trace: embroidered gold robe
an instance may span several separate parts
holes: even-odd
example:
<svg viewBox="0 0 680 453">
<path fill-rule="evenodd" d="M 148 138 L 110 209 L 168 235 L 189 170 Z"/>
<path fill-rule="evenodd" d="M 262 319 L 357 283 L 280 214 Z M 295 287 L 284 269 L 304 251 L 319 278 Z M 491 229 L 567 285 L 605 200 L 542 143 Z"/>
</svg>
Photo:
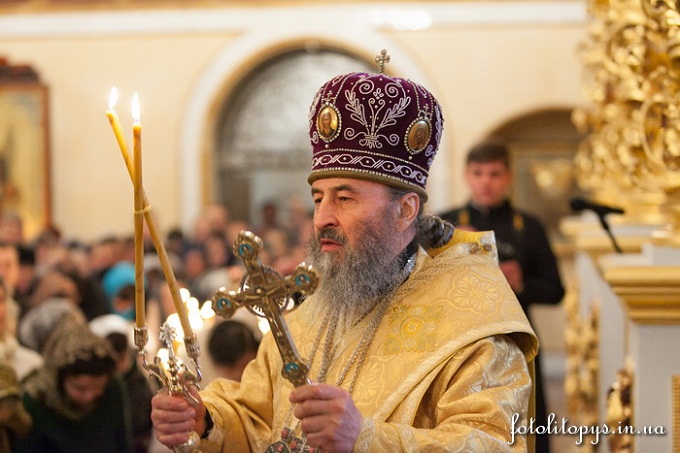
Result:
<svg viewBox="0 0 680 453">
<path fill-rule="evenodd" d="M 538 347 L 536 338 L 519 304 L 496 263 L 493 247 L 493 235 L 456 231 L 454 238 L 446 247 L 428 253 L 420 249 L 413 273 L 396 292 L 372 342 L 354 385 L 352 398 L 365 420 L 361 434 L 354 447 L 355 452 L 526 451 L 525 439 L 518 435 L 510 445 L 513 414 L 520 414 L 521 424 L 525 424 L 531 384 L 527 363 L 533 359 Z M 202 445 L 202 452 L 262 452 L 279 437 L 284 426 L 294 427 L 296 419 L 289 420 L 291 408 L 288 398 L 293 385 L 281 376 L 282 360 L 270 334 L 262 342 L 258 356 L 247 368 L 240 383 L 218 379 L 200 393 L 215 425 Z M 301 357 L 309 357 L 323 316 L 311 296 L 286 320 Z M 360 341 L 369 321 L 368 316 L 342 336 L 326 380 L 327 384 L 335 382 Z M 318 352 L 308 376 L 314 381 L 321 361 Z M 355 363 L 348 373 L 344 385 L 353 378 Z"/>
</svg>

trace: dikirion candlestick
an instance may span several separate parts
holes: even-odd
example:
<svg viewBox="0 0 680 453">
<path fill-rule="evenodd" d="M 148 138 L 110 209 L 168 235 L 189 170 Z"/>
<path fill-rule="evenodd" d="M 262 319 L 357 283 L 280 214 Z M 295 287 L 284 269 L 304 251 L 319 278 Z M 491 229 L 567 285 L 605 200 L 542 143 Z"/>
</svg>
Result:
<svg viewBox="0 0 680 453">
<path fill-rule="evenodd" d="M 143 186 L 142 169 L 142 134 L 138 93 L 134 94 L 132 107 L 133 125 L 133 143 L 134 161 L 131 160 L 118 116 L 114 109 L 118 94 L 115 88 L 111 92 L 109 108 L 106 114 L 109 119 L 134 187 L 134 238 L 135 260 L 135 294 L 136 324 L 134 334 L 134 340 L 139 352 L 144 368 L 160 380 L 163 387 L 174 394 L 191 399 L 189 391 L 190 387 L 197 386 L 202 380 L 199 362 L 200 348 L 197 337 L 193 332 L 189 321 L 188 310 L 184 303 L 164 245 L 158 233 Z M 161 338 L 166 337 L 171 361 L 162 366 L 160 357 L 156 356 L 153 364 L 147 363 L 145 347 L 148 339 L 145 315 L 144 280 L 144 245 L 143 228 L 145 218 L 160 261 L 163 272 L 169 287 L 184 336 L 184 342 L 187 354 L 194 362 L 196 374 L 191 373 L 184 365 L 175 360 L 172 345 L 174 334 L 166 323 L 161 330 Z M 175 453 L 193 453 L 199 450 L 200 438 L 196 432 L 192 430 L 189 440 L 172 448 Z"/>
</svg>

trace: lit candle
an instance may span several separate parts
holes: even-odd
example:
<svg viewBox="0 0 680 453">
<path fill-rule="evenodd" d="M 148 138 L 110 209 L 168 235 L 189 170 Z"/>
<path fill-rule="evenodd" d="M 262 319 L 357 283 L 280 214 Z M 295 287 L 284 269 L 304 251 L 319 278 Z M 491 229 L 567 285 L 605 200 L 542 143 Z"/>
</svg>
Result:
<svg viewBox="0 0 680 453">
<path fill-rule="evenodd" d="M 179 285 L 178 285 L 164 244 L 162 241 L 150 209 L 150 205 L 143 188 L 141 187 L 144 203 L 142 210 L 154 246 L 158 254 L 164 276 L 169 287 L 175 308 L 180 319 L 185 339 L 193 338 L 193 332 L 189 320 L 186 308 L 181 297 Z M 121 154 L 125 162 L 130 178 L 134 181 L 134 164 L 128 150 L 127 144 L 123 135 L 118 116 L 114 109 L 119 94 L 114 86 L 111 91 L 109 103 L 109 109 L 106 113 L 108 117 L 120 148 Z"/>
<path fill-rule="evenodd" d="M 109 108 L 106 113 L 112 128 L 129 173 L 131 178 L 133 178 L 134 171 L 133 167 L 133 163 L 130 157 L 127 144 L 124 136 L 122 130 L 119 117 L 114 109 L 118 99 L 118 92 L 115 86 L 111 88 L 109 99 Z"/>
<path fill-rule="evenodd" d="M 134 189 L 134 227 L 135 301 L 136 323 L 137 328 L 145 327 L 146 323 L 145 318 L 144 251 L 143 224 L 144 226 L 144 195 L 142 179 L 142 156 L 141 133 L 140 110 L 138 95 L 135 93 L 133 99 L 132 107 L 133 125 L 133 139 L 134 161 L 133 185 Z"/>
<path fill-rule="evenodd" d="M 126 141 L 122 131 L 120 120 L 117 113 L 114 109 L 118 99 L 118 92 L 115 86 L 111 88 L 109 99 L 109 109 L 105 112 L 108 118 L 127 167 L 131 177 L 133 174 L 133 164 L 130 157 Z"/>
</svg>

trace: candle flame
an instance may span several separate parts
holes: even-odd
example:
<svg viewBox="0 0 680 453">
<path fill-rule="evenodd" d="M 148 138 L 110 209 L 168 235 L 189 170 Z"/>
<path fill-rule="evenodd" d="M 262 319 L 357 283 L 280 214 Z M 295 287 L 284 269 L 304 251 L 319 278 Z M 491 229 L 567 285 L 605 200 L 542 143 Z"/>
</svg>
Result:
<svg viewBox="0 0 680 453">
<path fill-rule="evenodd" d="M 167 349 L 163 348 L 161 348 L 157 353 L 157 357 L 162 361 L 160 362 L 167 363 L 169 360 L 169 353 Z"/>
<path fill-rule="evenodd" d="M 190 297 L 185 303 L 189 311 L 198 311 L 199 309 L 199 304 L 198 300 L 194 297 Z"/>
<path fill-rule="evenodd" d="M 113 110 L 118 100 L 118 91 L 116 87 L 115 86 L 111 88 L 109 100 L 109 110 Z"/>
<path fill-rule="evenodd" d="M 212 310 L 212 305 L 211 301 L 205 301 L 203 305 L 200 310 L 201 317 L 206 320 L 211 319 L 216 315 L 213 309 Z"/>
<path fill-rule="evenodd" d="M 167 317 L 165 322 L 169 325 L 176 329 L 176 333 L 178 338 L 182 338 L 184 337 L 184 333 L 182 327 L 179 317 L 180 316 L 176 313 L 172 313 Z"/>
<path fill-rule="evenodd" d="M 132 106 L 132 113 L 133 121 L 136 122 L 140 122 L 140 109 L 139 100 L 137 92 L 135 92 L 133 97 Z"/>
</svg>

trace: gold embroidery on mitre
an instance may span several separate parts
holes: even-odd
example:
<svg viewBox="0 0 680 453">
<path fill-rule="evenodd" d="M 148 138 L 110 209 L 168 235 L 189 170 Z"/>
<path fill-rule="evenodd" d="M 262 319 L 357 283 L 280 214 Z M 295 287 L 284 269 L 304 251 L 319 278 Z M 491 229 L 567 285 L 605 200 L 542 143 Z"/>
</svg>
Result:
<svg viewBox="0 0 680 453">
<path fill-rule="evenodd" d="M 389 314 L 389 325 L 387 337 L 383 349 L 385 354 L 394 354 L 402 352 L 430 352 L 436 349 L 436 333 L 442 314 L 442 307 L 438 305 L 413 305 L 415 306 L 395 307 Z"/>
</svg>

